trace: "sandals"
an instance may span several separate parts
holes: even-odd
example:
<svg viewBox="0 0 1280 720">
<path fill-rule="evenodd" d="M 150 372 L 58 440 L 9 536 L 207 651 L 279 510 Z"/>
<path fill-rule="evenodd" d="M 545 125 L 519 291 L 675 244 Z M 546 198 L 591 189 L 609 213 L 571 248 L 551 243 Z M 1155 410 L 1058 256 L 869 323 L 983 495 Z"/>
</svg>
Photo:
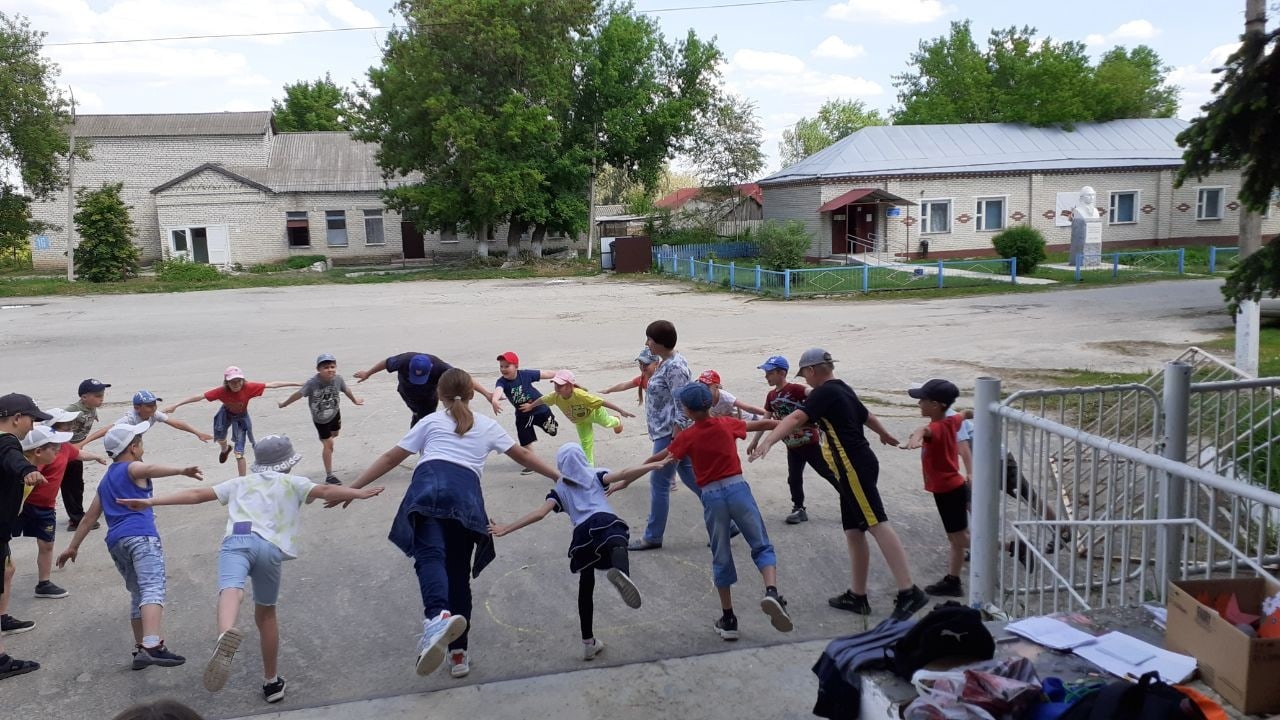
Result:
<svg viewBox="0 0 1280 720">
<path fill-rule="evenodd" d="M 40 665 L 36 662 L 16 659 L 6 655 L 4 661 L 0 663 L 0 680 L 15 676 L 29 673 L 39 669 Z"/>
</svg>

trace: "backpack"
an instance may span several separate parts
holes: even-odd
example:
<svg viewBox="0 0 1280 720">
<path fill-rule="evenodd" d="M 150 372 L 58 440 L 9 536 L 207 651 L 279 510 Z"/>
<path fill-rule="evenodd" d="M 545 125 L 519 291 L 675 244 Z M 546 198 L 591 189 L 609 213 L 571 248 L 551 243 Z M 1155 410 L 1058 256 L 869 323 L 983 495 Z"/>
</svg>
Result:
<svg viewBox="0 0 1280 720">
<path fill-rule="evenodd" d="M 909 680 L 915 672 L 934 660 L 946 657 L 966 657 L 984 660 L 993 658 L 995 651 L 994 639 L 983 623 L 980 612 L 976 609 L 963 606 L 953 601 L 949 601 L 936 607 L 919 621 L 914 627 L 895 643 L 893 650 L 894 672 L 902 678 Z"/>
<path fill-rule="evenodd" d="M 834 720 L 857 720 L 860 711 L 861 685 L 860 671 L 877 670 L 893 667 L 888 654 L 891 646 L 915 625 L 911 620 L 903 621 L 887 618 L 869 631 L 835 639 L 829 643 L 812 670 L 818 679 L 818 697 L 813 710 L 813 715 Z"/>
<path fill-rule="evenodd" d="M 1206 717 L 1194 700 L 1160 679 L 1157 672 L 1153 671 L 1143 675 L 1136 684 L 1122 680 L 1108 684 L 1103 688 L 1080 699 L 1061 716 L 1059 720 L 1110 720 L 1114 718 L 1124 718 L 1128 720 L 1206 720 Z"/>
</svg>

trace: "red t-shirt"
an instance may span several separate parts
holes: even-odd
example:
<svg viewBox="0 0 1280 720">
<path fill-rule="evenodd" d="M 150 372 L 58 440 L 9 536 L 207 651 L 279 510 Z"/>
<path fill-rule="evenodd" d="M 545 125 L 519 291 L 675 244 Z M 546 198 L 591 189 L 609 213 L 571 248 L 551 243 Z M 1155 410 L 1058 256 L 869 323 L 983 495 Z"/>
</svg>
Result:
<svg viewBox="0 0 1280 720">
<path fill-rule="evenodd" d="M 722 416 L 698 420 L 693 425 L 677 434 L 668 448 L 669 453 L 678 459 L 690 457 L 694 470 L 696 484 L 700 487 L 719 480 L 742 474 L 741 463 L 738 454 L 736 440 L 746 439 L 747 434 L 746 423 L 738 418 Z"/>
<path fill-rule="evenodd" d="M 48 464 L 38 469 L 48 481 L 35 487 L 27 499 L 28 504 L 45 509 L 52 509 L 56 507 L 56 502 L 68 463 L 72 460 L 78 459 L 81 453 L 72 443 L 63 443 L 57 456 Z"/>
<path fill-rule="evenodd" d="M 648 378 L 642 374 L 634 378 L 632 382 L 636 384 L 640 389 L 647 389 L 648 385 Z"/>
<path fill-rule="evenodd" d="M 956 414 L 929 424 L 930 437 L 926 440 L 922 449 L 922 465 L 924 476 L 925 489 L 932 493 L 945 493 L 956 489 L 965 483 L 965 477 L 959 470 L 958 444 L 956 434 L 964 420 L 963 414 Z"/>
<path fill-rule="evenodd" d="M 266 384 L 246 381 L 239 392 L 230 392 L 224 384 L 207 392 L 203 395 L 207 401 L 221 401 L 230 413 L 239 415 L 247 412 L 247 406 L 250 399 L 260 396 L 264 393 L 266 388 Z"/>
</svg>

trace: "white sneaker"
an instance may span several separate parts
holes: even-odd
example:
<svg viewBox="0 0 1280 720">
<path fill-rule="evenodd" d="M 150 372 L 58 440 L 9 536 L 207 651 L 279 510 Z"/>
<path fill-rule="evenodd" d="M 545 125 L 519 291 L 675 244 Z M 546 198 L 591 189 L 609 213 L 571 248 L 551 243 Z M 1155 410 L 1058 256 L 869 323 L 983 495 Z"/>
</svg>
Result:
<svg viewBox="0 0 1280 720">
<path fill-rule="evenodd" d="M 642 602 L 640 594 L 637 587 L 627 574 L 615 568 L 612 568 L 607 571 L 606 576 L 607 580 L 615 587 L 620 594 L 625 604 L 632 608 L 639 608 Z"/>
<path fill-rule="evenodd" d="M 448 644 L 460 637 L 467 630 L 467 619 L 461 616 L 454 616 L 447 612 L 441 612 L 435 619 L 423 620 L 423 634 L 420 640 L 416 668 L 417 674 L 423 676 L 428 675 L 440 667 L 445 659 Z"/>
<path fill-rule="evenodd" d="M 591 660 L 603 651 L 605 647 L 604 643 L 598 639 L 593 639 L 592 644 L 582 643 L 582 650 L 583 660 L 587 661 Z"/>
<path fill-rule="evenodd" d="M 467 650 L 455 650 L 448 653 L 449 671 L 450 675 L 454 678 L 461 678 L 466 676 L 470 673 L 469 656 Z"/>
<path fill-rule="evenodd" d="M 219 636 L 214 652 L 207 665 L 203 677 L 204 687 L 211 692 L 219 691 L 224 687 L 228 679 L 232 661 L 243 639 L 243 633 L 235 628 L 230 628 Z"/>
</svg>

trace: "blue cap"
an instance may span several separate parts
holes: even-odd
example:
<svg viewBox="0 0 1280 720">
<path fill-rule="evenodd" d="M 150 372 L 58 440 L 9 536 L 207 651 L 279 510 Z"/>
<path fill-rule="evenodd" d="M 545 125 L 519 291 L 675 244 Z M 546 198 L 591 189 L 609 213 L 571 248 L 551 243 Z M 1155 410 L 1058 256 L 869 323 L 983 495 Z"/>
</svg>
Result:
<svg viewBox="0 0 1280 720">
<path fill-rule="evenodd" d="M 316 362 L 316 366 L 318 367 L 323 364 L 332 362 L 336 364 L 336 359 L 334 355 L 330 353 L 322 353 L 317 357 Z"/>
<path fill-rule="evenodd" d="M 767 372 L 778 369 L 789 371 L 789 364 L 785 357 L 776 355 L 770 357 L 762 364 L 757 368 Z"/>
<path fill-rule="evenodd" d="M 712 406 L 712 397 L 710 389 L 704 384 L 699 382 L 694 382 L 683 387 L 679 392 L 679 400 L 686 408 L 692 411 L 706 411 Z"/>
<path fill-rule="evenodd" d="M 162 400 L 149 390 L 141 390 L 134 394 L 132 401 L 134 405 L 139 405 L 154 404 Z"/>
<path fill-rule="evenodd" d="M 78 395 L 82 396 L 87 394 L 100 393 L 112 386 L 95 379 L 86 379 L 79 384 Z"/>
<path fill-rule="evenodd" d="M 409 362 L 408 369 L 408 379 L 410 383 L 417 385 L 422 385 L 427 383 L 433 367 L 433 363 L 430 357 L 424 354 L 418 354 L 413 356 Z"/>
</svg>

